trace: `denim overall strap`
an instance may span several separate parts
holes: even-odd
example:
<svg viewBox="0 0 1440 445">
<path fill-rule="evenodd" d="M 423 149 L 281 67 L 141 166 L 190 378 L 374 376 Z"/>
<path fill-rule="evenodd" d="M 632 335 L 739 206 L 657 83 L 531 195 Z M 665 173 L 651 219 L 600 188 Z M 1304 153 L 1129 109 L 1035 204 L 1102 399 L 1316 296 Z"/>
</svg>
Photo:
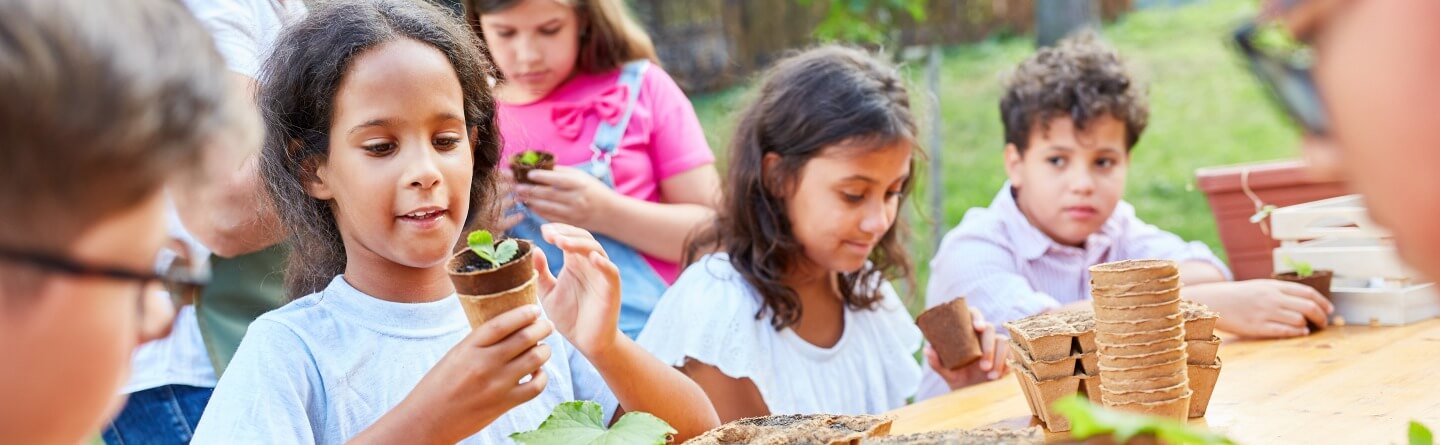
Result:
<svg viewBox="0 0 1440 445">
<path fill-rule="evenodd" d="M 620 271 L 622 300 L 619 329 L 632 339 L 638 336 L 650 314 L 664 292 L 667 285 L 638 251 L 622 242 L 600 234 L 593 234 Z M 644 60 L 627 63 L 623 68 L 617 83 L 628 88 L 627 104 L 620 120 L 614 125 L 601 121 L 591 145 L 592 160 L 576 167 L 591 174 L 612 189 L 615 185 L 611 169 L 611 160 L 619 146 L 633 112 L 649 62 Z M 545 252 L 551 272 L 558 276 L 563 268 L 563 252 L 557 247 L 543 240 L 539 228 L 547 221 L 522 206 L 517 206 L 526 217 L 510 231 L 510 236 L 531 240 Z"/>
</svg>

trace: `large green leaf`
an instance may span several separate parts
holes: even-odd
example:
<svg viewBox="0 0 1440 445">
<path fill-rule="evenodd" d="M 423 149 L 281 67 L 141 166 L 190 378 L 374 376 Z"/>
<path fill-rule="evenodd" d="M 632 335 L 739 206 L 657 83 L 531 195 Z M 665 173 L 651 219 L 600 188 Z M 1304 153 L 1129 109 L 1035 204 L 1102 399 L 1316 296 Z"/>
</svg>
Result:
<svg viewBox="0 0 1440 445">
<path fill-rule="evenodd" d="M 1234 444 L 1227 438 L 1218 434 L 1190 427 L 1178 420 L 1120 412 L 1093 405 L 1085 398 L 1077 395 L 1064 398 L 1054 403 L 1054 408 L 1071 421 L 1071 438 L 1082 439 L 1098 436 L 1109 435 L 1116 443 L 1123 443 L 1134 437 L 1144 434 L 1152 434 L 1165 443 L 1176 445 L 1186 444 L 1209 445 Z"/>
<path fill-rule="evenodd" d="M 1410 445 L 1434 445 L 1433 435 L 1427 427 L 1420 423 L 1412 420 L 1409 425 L 1408 437 Z"/>
<path fill-rule="evenodd" d="M 512 434 L 509 438 L 522 445 L 664 445 L 670 436 L 678 432 L 664 421 L 648 413 L 634 412 L 627 413 L 607 431 L 602 423 L 603 412 L 600 404 L 589 401 L 574 401 L 560 404 L 544 422 L 534 431 Z"/>
</svg>

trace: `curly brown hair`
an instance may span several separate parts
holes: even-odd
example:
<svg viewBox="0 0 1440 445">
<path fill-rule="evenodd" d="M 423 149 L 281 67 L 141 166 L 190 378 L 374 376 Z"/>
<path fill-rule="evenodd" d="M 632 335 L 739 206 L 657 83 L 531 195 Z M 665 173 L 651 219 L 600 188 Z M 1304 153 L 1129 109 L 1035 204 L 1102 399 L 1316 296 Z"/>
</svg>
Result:
<svg viewBox="0 0 1440 445">
<path fill-rule="evenodd" d="M 1050 120 L 1069 116 L 1077 129 L 1084 129 L 1089 120 L 1108 115 L 1122 121 L 1126 128 L 1127 151 L 1134 147 L 1147 125 L 1149 108 L 1144 88 L 1128 70 L 1119 54 L 1092 33 L 1083 33 L 1063 40 L 1058 46 L 1043 49 L 1019 64 L 1008 80 L 1000 104 L 1000 112 L 1005 131 L 1005 141 L 1016 146 L 1022 155 L 1027 147 L 1031 131 L 1037 128 L 1047 132 Z"/>
<path fill-rule="evenodd" d="M 770 311 L 772 327 L 779 330 L 797 323 L 803 311 L 798 294 L 781 280 L 804 258 L 804 250 L 793 234 L 783 192 L 792 188 L 805 164 L 828 148 L 843 145 L 850 150 L 877 150 L 903 143 L 915 148 L 916 123 L 909 107 L 909 96 L 896 69 L 857 49 L 827 45 L 782 60 L 765 74 L 757 96 L 740 114 L 732 143 L 725 194 L 716 223 L 696 235 L 687 248 L 686 263 L 695 261 L 699 253 L 712 250 L 728 253 L 731 264 L 762 298 L 763 306 L 755 318 L 760 320 Z M 839 274 L 839 292 L 848 309 L 872 309 L 884 299 L 880 290 L 883 280 L 901 278 L 913 283 L 913 274 L 906 246 L 907 225 L 901 219 L 887 231 L 869 256 L 870 267 Z M 781 161 L 767 174 L 761 174 L 766 154 L 777 153 Z M 907 179 L 900 194 L 901 212 L 912 183 Z"/>
<path fill-rule="evenodd" d="M 499 161 L 500 143 L 495 103 L 486 79 L 494 71 L 488 59 L 482 55 L 478 38 L 456 17 L 428 2 L 397 0 L 368 0 L 324 3 L 302 21 L 288 27 L 277 42 L 261 73 L 258 99 L 266 127 L 266 140 L 261 156 L 263 173 L 278 213 L 289 232 L 290 253 L 285 274 L 287 295 L 293 299 L 321 290 L 345 268 L 345 249 L 330 203 L 311 197 L 305 190 L 305 182 L 313 180 L 316 166 L 328 157 L 333 101 L 353 59 L 366 51 L 397 39 L 411 39 L 433 46 L 447 57 L 457 74 L 463 94 L 465 124 L 477 134 L 473 141 L 474 164 L 469 210 L 464 223 L 467 228 L 485 225 L 495 217 L 496 167 Z"/>
</svg>

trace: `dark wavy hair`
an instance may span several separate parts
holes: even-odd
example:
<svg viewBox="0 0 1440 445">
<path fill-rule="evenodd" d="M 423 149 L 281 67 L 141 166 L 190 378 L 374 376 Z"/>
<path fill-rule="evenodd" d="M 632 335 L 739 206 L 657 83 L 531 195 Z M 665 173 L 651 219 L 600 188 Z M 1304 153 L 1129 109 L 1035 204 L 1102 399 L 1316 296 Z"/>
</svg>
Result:
<svg viewBox="0 0 1440 445">
<path fill-rule="evenodd" d="M 326 3 L 314 10 L 304 20 L 288 27 L 261 71 L 259 101 L 267 133 L 262 158 L 264 176 L 281 219 L 289 231 L 290 254 L 286 272 L 286 291 L 292 299 L 319 291 L 345 269 L 345 249 L 329 202 L 314 198 L 305 192 L 304 184 L 315 179 L 315 167 L 328 156 L 333 100 L 352 60 L 369 49 L 397 39 L 410 39 L 431 45 L 447 57 L 454 68 L 463 91 L 465 125 L 477 135 L 473 140 L 474 166 L 469 210 L 464 226 L 471 227 L 494 219 L 495 167 L 499 161 L 500 141 L 495 119 L 496 107 L 487 80 L 494 70 L 480 50 L 480 42 L 456 16 L 424 1 L 398 0 L 363 0 Z"/>
<path fill-rule="evenodd" d="M 1000 104 L 1000 112 L 1004 127 L 1005 141 L 1016 146 L 1022 155 L 1027 148 L 1031 131 L 1037 128 L 1047 132 L 1050 120 L 1061 117 L 1070 117 L 1077 129 L 1084 129 L 1091 119 L 1109 115 L 1121 121 L 1126 127 L 1127 151 L 1135 146 L 1147 125 L 1149 108 L 1144 87 L 1135 80 L 1118 53 L 1093 34 L 1086 32 L 1066 39 L 1057 46 L 1043 49 L 1019 64 L 1008 80 Z"/>
<path fill-rule="evenodd" d="M 651 38 L 628 10 L 623 0 L 556 0 L 574 9 L 580 19 L 579 48 L 575 67 L 582 73 L 600 73 L 616 70 L 626 63 L 637 60 L 648 60 L 655 64 L 660 63 Z M 525 0 L 464 0 L 465 18 L 475 34 L 485 40 L 478 16 L 500 12 L 515 6 Z M 481 46 L 488 56 L 488 46 Z"/>
<path fill-rule="evenodd" d="M 755 315 L 758 320 L 770 312 L 772 326 L 778 330 L 797 323 L 803 311 L 797 293 L 781 281 L 804 257 L 804 249 L 794 237 L 783 193 L 797 183 L 803 167 L 826 149 L 843 145 L 848 150 L 876 150 L 902 143 L 915 147 L 916 125 L 909 106 L 908 94 L 896 69 L 858 49 L 829 46 L 809 50 L 782 60 L 765 74 L 756 98 L 741 112 L 732 142 L 725 194 L 716 223 L 696 234 L 686 251 L 687 262 L 693 262 L 701 252 L 715 250 L 728 253 L 733 268 L 762 296 L 764 307 Z M 898 221 L 887 231 L 870 255 L 870 267 L 839 275 L 839 291 L 848 309 L 872 309 L 884 298 L 879 289 L 885 279 L 902 278 L 914 282 L 906 246 L 907 226 Z M 777 154 L 781 161 L 767 174 L 761 169 L 766 154 Z M 902 208 L 911 186 L 907 179 L 900 197 Z"/>
</svg>

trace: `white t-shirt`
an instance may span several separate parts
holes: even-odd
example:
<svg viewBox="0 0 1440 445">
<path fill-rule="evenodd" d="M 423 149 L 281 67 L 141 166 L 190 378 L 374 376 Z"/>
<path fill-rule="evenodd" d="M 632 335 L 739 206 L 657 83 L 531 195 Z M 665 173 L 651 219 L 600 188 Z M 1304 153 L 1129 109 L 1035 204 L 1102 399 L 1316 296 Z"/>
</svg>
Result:
<svg viewBox="0 0 1440 445">
<path fill-rule="evenodd" d="M 127 394 L 167 385 L 184 385 L 209 388 L 215 386 L 217 378 L 203 341 L 193 305 L 185 305 L 178 310 L 169 336 L 140 345 L 132 355 L 132 372 L 127 384 L 122 387 L 121 393 Z M 193 261 L 206 261 L 211 253 L 190 235 L 181 225 L 178 214 L 171 203 L 167 217 L 167 230 L 170 237 L 181 240 L 188 246 Z M 162 250 L 159 267 L 164 267 L 170 263 L 175 253 Z M 168 295 L 159 297 L 165 299 L 164 304 L 170 304 Z"/>
<path fill-rule="evenodd" d="M 843 414 L 877 414 L 903 406 L 919 387 L 921 370 L 913 355 L 922 345 L 922 336 L 889 283 L 882 284 L 884 299 L 875 310 L 844 310 L 844 332 L 834 347 L 822 348 L 805 341 L 789 328 L 776 331 L 770 323 L 770 312 L 758 320 L 756 316 L 763 305 L 760 297 L 730 263 L 727 254 L 710 254 L 687 268 L 659 302 L 637 342 L 665 363 L 679 367 L 689 358 L 716 367 L 727 376 L 752 380 L 772 414 L 828 413 Z"/>
<path fill-rule="evenodd" d="M 230 70 L 255 79 L 264 60 L 269 53 L 284 26 L 305 17 L 307 10 L 302 0 L 184 0 L 185 4 L 210 34 Z"/>
<path fill-rule="evenodd" d="M 472 330 L 455 295 L 430 303 L 393 303 L 359 292 L 338 275 L 325 290 L 294 301 L 257 319 L 250 327 L 214 393 L 196 431 L 193 443 L 298 443 L 341 444 L 364 430 L 406 397 L 425 374 Z M 544 340 L 553 350 L 552 358 L 542 366 L 549 384 L 539 396 L 510 410 L 478 433 L 461 442 L 469 444 L 510 444 L 509 434 L 536 429 L 562 401 L 591 400 L 601 403 L 608 423 L 619 403 L 593 366 L 557 332 Z"/>
</svg>

